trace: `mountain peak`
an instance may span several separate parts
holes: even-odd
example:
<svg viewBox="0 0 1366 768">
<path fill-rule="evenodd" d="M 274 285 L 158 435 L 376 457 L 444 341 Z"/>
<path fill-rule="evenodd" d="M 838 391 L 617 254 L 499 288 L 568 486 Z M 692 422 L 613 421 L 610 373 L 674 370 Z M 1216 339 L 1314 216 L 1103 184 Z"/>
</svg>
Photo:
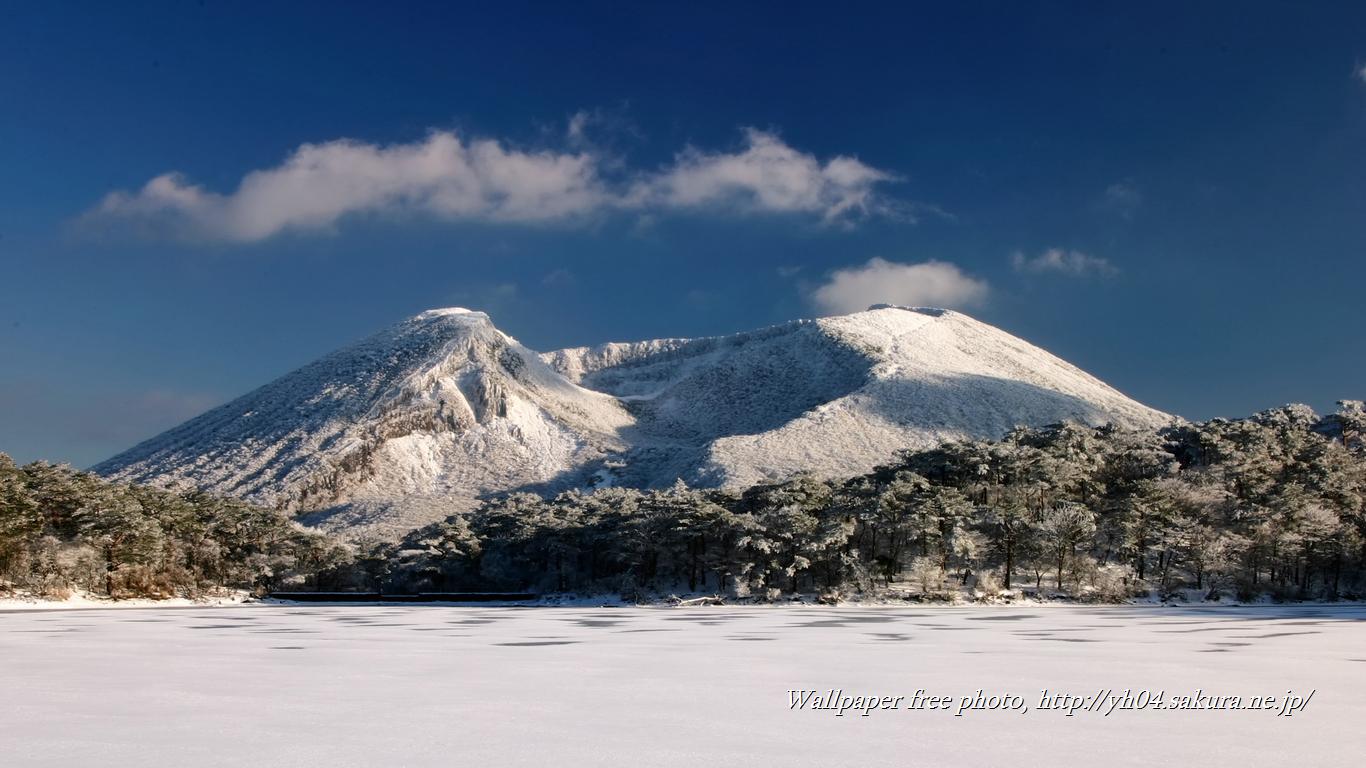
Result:
<svg viewBox="0 0 1366 768">
<path fill-rule="evenodd" d="M 960 314 L 952 310 L 942 308 L 910 306 L 881 303 L 877 303 L 869 306 L 867 311 L 892 310 L 902 310 L 933 317 L 952 316 L 950 315 Z"/>
<path fill-rule="evenodd" d="M 898 452 L 962 438 L 997 438 L 1013 427 L 1071 421 L 1148 427 L 1171 418 L 1128 398 L 1068 363 L 1010 334 L 959 313 L 937 308 L 878 305 L 865 312 L 794 322 L 727 336 L 608 344 L 537 354 L 495 328 L 485 313 L 456 307 L 431 309 L 285 376 L 96 466 L 95 471 L 118 479 L 205 490 L 299 511 L 306 522 L 356 534 L 398 535 L 497 494 L 523 490 L 546 492 L 613 484 L 655 488 L 682 479 L 694 487 L 743 485 L 779 480 L 804 471 L 835 478 L 869 471 Z"/>
<path fill-rule="evenodd" d="M 460 307 L 445 307 L 429 309 L 416 315 L 411 319 L 417 321 L 431 320 L 441 318 L 451 318 L 488 319 L 488 315 L 483 312 Z"/>
</svg>

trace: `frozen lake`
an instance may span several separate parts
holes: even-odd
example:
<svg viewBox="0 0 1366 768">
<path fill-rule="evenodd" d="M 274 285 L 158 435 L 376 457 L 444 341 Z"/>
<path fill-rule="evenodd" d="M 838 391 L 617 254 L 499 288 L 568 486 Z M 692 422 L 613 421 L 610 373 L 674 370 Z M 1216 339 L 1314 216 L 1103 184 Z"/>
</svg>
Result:
<svg viewBox="0 0 1366 768">
<path fill-rule="evenodd" d="M 254 605 L 239 607 L 0 611 L 0 678 L 6 695 L 0 723 L 0 762 L 7 766 L 602 766 L 896 766 L 1113 765 L 1360 766 L 1366 742 L 1366 607 L 1146 607 L 892 608 L 868 607 L 543 608 Z M 1208 697 L 1278 697 L 1259 709 L 1153 709 L 1159 690 L 1168 705 L 1199 690 Z M 830 688 L 890 705 L 864 716 L 810 707 L 831 699 Z M 980 689 L 987 695 L 1018 695 L 1029 711 L 957 710 Z M 1064 709 L 1039 709 L 1044 690 L 1096 700 L 1068 717 Z M 949 709 L 912 708 L 930 696 L 952 697 Z M 1282 715 L 1288 691 L 1297 710 Z"/>
</svg>

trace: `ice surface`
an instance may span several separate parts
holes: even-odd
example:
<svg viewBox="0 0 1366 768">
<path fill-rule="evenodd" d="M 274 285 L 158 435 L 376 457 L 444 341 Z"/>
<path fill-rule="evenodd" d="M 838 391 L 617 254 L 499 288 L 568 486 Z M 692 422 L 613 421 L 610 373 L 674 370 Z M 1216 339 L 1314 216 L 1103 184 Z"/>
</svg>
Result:
<svg viewBox="0 0 1366 768">
<path fill-rule="evenodd" d="M 259 605 L 242 607 L 0 612 L 0 672 L 7 699 L 0 731 L 0 762 L 7 766 L 441 766 L 962 766 L 1358 766 L 1366 743 L 1366 608 L 1313 606 L 1216 608 L 1038 606 L 1001 608 L 899 607 L 515 608 Z M 1111 715 L 993 712 L 885 711 L 862 717 L 789 709 L 789 689 L 808 689 L 911 696 L 918 688 L 934 694 L 1017 693 L 1034 705 L 1041 689 L 1082 694 L 1127 687 L 1222 695 L 1314 694 L 1307 708 L 1291 717 L 1251 711 L 1127 711 Z"/>
</svg>

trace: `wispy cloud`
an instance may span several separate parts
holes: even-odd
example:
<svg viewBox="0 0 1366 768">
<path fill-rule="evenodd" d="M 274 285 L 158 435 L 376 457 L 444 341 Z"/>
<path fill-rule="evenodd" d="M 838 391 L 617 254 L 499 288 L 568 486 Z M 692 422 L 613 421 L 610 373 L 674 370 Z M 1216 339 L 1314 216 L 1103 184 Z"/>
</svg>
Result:
<svg viewBox="0 0 1366 768">
<path fill-rule="evenodd" d="M 464 282 L 459 288 L 444 295 L 440 302 L 447 305 L 460 306 L 486 312 L 496 317 L 516 313 L 526 308 L 529 298 L 517 283 L 509 281 L 496 282 L 478 281 Z"/>
<path fill-rule="evenodd" d="M 573 272 L 566 268 L 556 268 L 545 274 L 541 279 L 541 284 L 546 286 L 561 287 L 573 286 L 577 281 L 577 279 Z"/>
<path fill-rule="evenodd" d="M 1106 209 L 1117 213 L 1125 219 L 1132 219 L 1144 202 L 1144 197 L 1140 190 L 1132 183 L 1127 181 L 1122 181 L 1110 185 L 1106 188 L 1101 201 L 1101 206 Z"/>
<path fill-rule="evenodd" d="M 383 146 L 346 139 L 299 146 L 279 166 L 248 172 L 230 194 L 211 191 L 174 172 L 157 175 L 137 191 L 113 191 L 83 218 L 89 224 L 129 225 L 146 235 L 225 242 L 255 242 L 286 233 L 330 232 L 344 219 L 361 216 L 404 217 L 419 215 L 441 220 L 515 224 L 565 223 L 619 210 L 646 216 L 683 211 L 737 214 L 805 214 L 827 222 L 848 222 L 864 216 L 890 214 L 897 205 L 879 196 L 877 186 L 896 177 L 843 154 L 826 160 L 792 148 L 773 133 L 746 129 L 742 147 L 730 153 L 685 149 L 666 167 L 649 171 L 625 167 L 621 160 L 594 149 L 583 137 L 592 115 L 579 113 L 570 118 L 563 149 L 518 149 L 496 139 L 467 140 L 450 131 L 434 131 L 421 141 Z"/>
<path fill-rule="evenodd" d="M 918 263 L 897 263 L 874 257 L 864 265 L 835 271 L 826 282 L 812 292 L 810 299 L 817 308 L 829 314 L 841 314 L 865 310 L 871 305 L 880 303 L 951 308 L 961 308 L 979 305 L 986 299 L 990 289 L 985 281 L 966 275 L 954 264 L 937 261 Z"/>
<path fill-rule="evenodd" d="M 1364 83 L 1366 83 L 1366 64 L 1362 64 L 1357 67 L 1354 73 L 1355 77 L 1360 80 Z"/>
<path fill-rule="evenodd" d="M 1058 248 L 1051 248 L 1032 258 L 1018 251 L 1011 255 L 1011 264 L 1017 272 L 1032 273 L 1057 273 L 1075 276 L 1091 274 L 1104 275 L 1112 275 L 1117 273 L 1118 269 L 1105 259 L 1074 250 L 1066 250 Z"/>
</svg>

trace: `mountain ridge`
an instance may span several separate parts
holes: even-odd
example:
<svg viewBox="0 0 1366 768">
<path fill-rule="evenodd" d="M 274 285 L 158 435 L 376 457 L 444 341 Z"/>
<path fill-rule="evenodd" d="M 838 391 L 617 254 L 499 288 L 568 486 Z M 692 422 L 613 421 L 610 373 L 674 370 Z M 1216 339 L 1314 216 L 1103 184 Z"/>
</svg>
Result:
<svg viewBox="0 0 1366 768">
<path fill-rule="evenodd" d="M 496 328 L 486 313 L 457 308 L 429 310 L 317 360 L 99 464 L 93 470 L 115 479 L 206 490 L 300 512 L 302 521 L 334 530 L 392 536 L 477 503 L 480 498 L 520 489 L 544 492 L 616 484 L 650 488 L 682 479 L 694 486 L 746 485 L 807 471 L 826 476 L 854 475 L 890 458 L 897 449 L 925 447 L 950 439 L 996 437 L 1013 426 L 1070 421 L 1151 427 L 1172 417 L 1133 401 L 1087 373 L 1012 335 L 952 310 L 879 306 L 851 315 L 798 320 L 726 336 L 621 342 L 536 353 Z"/>
</svg>

